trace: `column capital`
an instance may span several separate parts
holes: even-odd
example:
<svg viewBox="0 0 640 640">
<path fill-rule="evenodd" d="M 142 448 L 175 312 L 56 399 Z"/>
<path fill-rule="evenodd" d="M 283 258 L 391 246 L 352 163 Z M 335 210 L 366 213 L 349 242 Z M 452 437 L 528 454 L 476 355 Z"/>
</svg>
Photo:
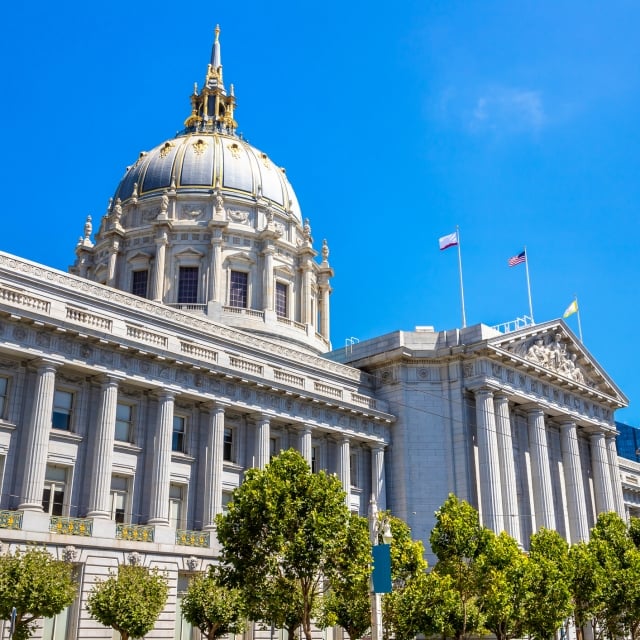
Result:
<svg viewBox="0 0 640 640">
<path fill-rule="evenodd" d="M 524 410 L 528 416 L 539 415 L 544 416 L 544 410 L 541 406 L 534 403 L 528 403 L 524 404 L 518 405 L 518 408 Z"/>
<path fill-rule="evenodd" d="M 368 448 L 373 452 L 377 451 L 381 451 L 384 452 L 386 448 L 387 445 L 384 443 L 373 442 L 371 443 L 367 443 Z"/>
<path fill-rule="evenodd" d="M 509 402 L 509 398 L 506 392 L 505 392 L 501 390 L 498 390 L 494 392 L 494 400 L 504 402 Z"/>
<path fill-rule="evenodd" d="M 29 362 L 29 365 L 33 366 L 38 372 L 52 371 L 55 372 L 63 363 L 50 359 L 46 358 L 37 358 Z"/>
<path fill-rule="evenodd" d="M 577 424 L 575 420 L 569 417 L 562 417 L 554 419 L 554 423 L 562 430 L 570 429 L 573 428 L 577 428 Z"/>
<path fill-rule="evenodd" d="M 231 403 L 223 401 L 217 400 L 210 400 L 203 403 L 203 406 L 211 412 L 224 411 L 230 407 Z"/>
<path fill-rule="evenodd" d="M 173 390 L 165 389 L 157 389 L 152 392 L 152 395 L 159 399 L 163 399 L 172 400 L 176 398 L 176 394 Z"/>
<path fill-rule="evenodd" d="M 249 414 L 249 417 L 253 420 L 257 422 L 265 422 L 270 423 L 270 422 L 273 417 L 272 415 L 262 412 L 257 412 Z"/>
</svg>

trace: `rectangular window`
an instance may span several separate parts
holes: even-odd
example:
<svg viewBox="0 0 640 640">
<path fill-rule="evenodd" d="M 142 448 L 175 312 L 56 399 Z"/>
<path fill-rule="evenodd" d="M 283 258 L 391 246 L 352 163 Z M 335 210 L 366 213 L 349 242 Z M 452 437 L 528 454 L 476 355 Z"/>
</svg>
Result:
<svg viewBox="0 0 640 640">
<path fill-rule="evenodd" d="M 45 475 L 45 483 L 43 493 L 42 505 L 44 512 L 50 515 L 63 515 L 64 500 L 66 481 L 66 468 L 47 465 Z"/>
<path fill-rule="evenodd" d="M 5 412 L 7 400 L 8 380 L 6 377 L 0 377 L 0 419 L 5 418 Z"/>
<path fill-rule="evenodd" d="M 352 453 L 350 456 L 350 476 L 351 486 L 355 487 L 359 487 L 358 466 L 358 457 L 356 453 Z"/>
<path fill-rule="evenodd" d="M 185 449 L 186 418 L 179 416 L 174 416 L 173 421 L 172 446 L 172 451 L 184 453 Z"/>
<path fill-rule="evenodd" d="M 124 442 L 132 442 L 132 437 L 133 407 L 130 405 L 118 403 L 116 410 L 115 439 Z"/>
<path fill-rule="evenodd" d="M 127 521 L 128 484 L 128 478 L 121 476 L 112 476 L 110 493 L 111 497 L 111 519 L 118 523 L 123 523 Z"/>
<path fill-rule="evenodd" d="M 234 453 L 233 449 L 234 439 L 233 437 L 234 433 L 232 428 L 225 427 L 224 431 L 223 452 L 223 459 L 227 461 L 234 462 Z"/>
<path fill-rule="evenodd" d="M 288 285 L 280 282 L 276 282 L 275 301 L 275 308 L 277 316 L 284 317 L 288 317 Z"/>
<path fill-rule="evenodd" d="M 179 267 L 178 298 L 177 300 L 178 304 L 196 304 L 198 301 L 198 277 L 199 271 L 198 267 Z"/>
<path fill-rule="evenodd" d="M 131 293 L 138 296 L 146 298 L 148 289 L 148 282 L 149 270 L 140 270 L 138 271 L 132 271 L 132 278 Z"/>
<path fill-rule="evenodd" d="M 52 418 L 52 427 L 58 429 L 70 431 L 73 402 L 73 394 L 65 391 L 56 390 L 54 396 Z"/>
<path fill-rule="evenodd" d="M 231 501 L 232 503 L 232 492 L 226 491 L 222 491 L 222 512 L 226 514 L 228 511 L 228 506 Z"/>
<path fill-rule="evenodd" d="M 278 439 L 274 437 L 270 438 L 270 460 L 272 460 L 277 454 L 278 456 L 279 450 Z"/>
<path fill-rule="evenodd" d="M 245 272 L 231 271 L 230 278 L 231 278 L 230 285 L 229 303 L 231 307 L 247 308 L 248 298 L 248 274 Z"/>
<path fill-rule="evenodd" d="M 192 640 L 194 637 L 195 628 L 189 623 L 185 619 L 182 615 L 182 599 L 189 586 L 190 576 L 187 574 L 179 573 L 178 578 L 176 604 L 174 640 Z M 197 637 L 204 637 L 199 632 Z"/>
<path fill-rule="evenodd" d="M 69 623 L 69 613 L 72 606 L 67 607 L 61 612 L 53 617 L 47 617 L 43 619 L 43 623 L 42 640 L 65 640 L 67 636 L 67 631 Z"/>
<path fill-rule="evenodd" d="M 181 486 L 172 484 L 170 485 L 169 504 L 169 514 L 170 526 L 175 529 L 179 529 L 183 527 L 183 490 Z"/>
<path fill-rule="evenodd" d="M 319 446 L 312 446 L 312 454 L 311 467 L 312 473 L 318 473 L 319 467 Z"/>
</svg>

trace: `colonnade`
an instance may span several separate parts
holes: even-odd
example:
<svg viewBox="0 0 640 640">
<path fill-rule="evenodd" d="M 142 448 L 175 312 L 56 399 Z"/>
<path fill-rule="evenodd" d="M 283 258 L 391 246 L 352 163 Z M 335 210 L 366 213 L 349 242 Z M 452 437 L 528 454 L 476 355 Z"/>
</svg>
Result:
<svg viewBox="0 0 640 640">
<path fill-rule="evenodd" d="M 43 360 L 37 368 L 33 406 L 27 430 L 26 456 L 19 509 L 42 511 L 42 498 L 48 455 L 57 363 Z M 89 499 L 86 517 L 111 518 L 110 493 L 113 465 L 118 389 L 122 379 L 114 375 L 106 375 L 101 382 L 97 424 L 93 445 L 91 473 L 89 477 Z M 156 392 L 158 406 L 155 425 L 149 425 L 153 430 L 153 446 L 149 484 L 150 499 L 148 524 L 169 525 L 169 502 L 175 394 L 167 389 Z M 204 506 L 203 522 L 205 529 L 213 529 L 216 515 L 222 511 L 223 457 L 226 403 L 217 400 L 206 403 L 209 413 L 206 438 L 206 450 L 200 454 L 199 463 L 205 465 Z M 251 415 L 255 423 L 255 467 L 263 470 L 270 460 L 271 418 L 267 413 Z M 371 443 L 369 447 L 371 451 L 371 491 L 381 509 L 386 507 L 384 460 L 384 444 Z M 351 436 L 343 435 L 338 440 L 336 471 L 346 493 L 346 503 L 350 506 L 351 484 Z M 301 423 L 299 431 L 299 451 L 311 468 L 313 452 L 313 425 Z"/>
<path fill-rule="evenodd" d="M 497 533 L 504 530 L 522 544 L 521 524 L 517 490 L 516 465 L 513 446 L 514 428 L 507 395 L 489 388 L 481 388 L 474 391 L 475 397 L 478 457 L 479 493 L 482 523 Z M 532 530 L 542 528 L 557 529 L 548 435 L 549 422 L 542 408 L 531 403 L 518 406 L 526 416 L 533 503 Z M 574 419 L 567 417 L 554 418 L 553 425 L 559 428 L 564 487 L 564 501 L 567 510 L 570 542 L 588 540 L 589 520 L 584 485 L 584 471 L 589 461 L 582 460 L 578 439 L 578 427 Z M 593 430 L 589 434 L 595 505 L 598 513 L 614 511 L 624 518 L 625 512 L 619 474 L 614 433 Z"/>
</svg>

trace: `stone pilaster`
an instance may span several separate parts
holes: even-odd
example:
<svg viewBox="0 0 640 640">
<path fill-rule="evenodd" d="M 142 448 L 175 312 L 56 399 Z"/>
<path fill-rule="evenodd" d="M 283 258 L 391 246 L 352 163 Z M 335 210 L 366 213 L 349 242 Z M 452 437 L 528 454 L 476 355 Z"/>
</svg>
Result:
<svg viewBox="0 0 640 640">
<path fill-rule="evenodd" d="M 351 486 L 350 463 L 350 440 L 348 436 L 344 436 L 339 440 L 338 463 L 338 476 L 341 482 L 346 495 L 345 501 L 348 507 L 350 507 L 350 492 Z"/>
<path fill-rule="evenodd" d="M 606 443 L 608 454 L 609 466 L 611 478 L 612 490 L 614 498 L 615 510 L 622 519 L 626 521 L 627 519 L 622 489 L 621 479 L 618 461 L 618 456 L 615 443 L 615 435 L 610 434 L 606 438 Z"/>
<path fill-rule="evenodd" d="M 110 494 L 117 404 L 118 396 L 118 378 L 109 377 L 102 383 L 100 407 L 96 436 L 94 444 L 93 469 L 90 479 L 90 493 L 88 517 L 99 518 L 111 518 L 110 499 Z"/>
<path fill-rule="evenodd" d="M 25 450 L 25 464 L 23 480 L 21 502 L 18 508 L 22 510 L 42 511 L 42 498 L 47 461 L 49 437 L 51 425 L 55 384 L 56 364 L 44 361 L 38 364 L 34 396 L 33 395 L 31 416 L 29 420 L 27 442 Z"/>
<path fill-rule="evenodd" d="M 581 463 L 576 423 L 570 420 L 560 423 L 561 449 L 569 523 L 570 543 L 575 543 L 588 540 L 589 532 Z"/>
<path fill-rule="evenodd" d="M 148 524 L 169 525 L 169 501 L 170 479 L 171 448 L 173 428 L 174 402 L 174 393 L 164 390 L 158 397 L 158 412 L 154 440 L 152 475 L 150 485 L 151 490 L 150 513 Z"/>
<path fill-rule="evenodd" d="M 204 496 L 204 512 L 203 517 L 204 529 L 215 529 L 215 518 L 217 514 L 222 512 L 222 493 L 223 459 L 225 406 L 217 403 L 211 409 L 207 437 L 206 462 Z"/>
<path fill-rule="evenodd" d="M 264 251 L 264 271 L 263 294 L 263 310 L 268 311 L 273 311 L 274 309 L 275 296 L 274 287 L 274 257 L 273 259 L 274 250 L 274 246 L 267 246 Z"/>
<path fill-rule="evenodd" d="M 259 469 L 264 469 L 269 462 L 270 452 L 270 420 L 268 416 L 260 415 L 256 419 L 256 446 L 255 467 Z"/>
<path fill-rule="evenodd" d="M 616 511 L 609 467 L 609 456 L 604 433 L 600 432 L 591 434 L 591 447 L 592 465 L 597 513 Z"/>
<path fill-rule="evenodd" d="M 156 240 L 156 254 L 153 272 L 153 293 L 152 298 L 154 301 L 161 302 L 164 294 L 164 283 L 165 265 L 166 247 L 168 243 L 167 233 L 163 229 Z"/>
<path fill-rule="evenodd" d="M 384 459 L 384 449 L 383 445 L 371 445 L 371 454 L 372 490 L 371 492 L 380 510 L 386 511 L 386 485 Z"/>
<path fill-rule="evenodd" d="M 494 405 L 501 479 L 502 483 L 502 499 L 504 518 L 504 527 L 507 533 L 522 545 L 519 513 L 513 444 L 511 418 L 510 420 L 509 402 L 507 396 L 498 392 L 494 397 Z"/>
<path fill-rule="evenodd" d="M 548 440 L 543 409 L 536 407 L 527 409 L 529 442 L 534 501 L 535 507 L 535 530 L 542 528 L 556 529 L 556 522 L 551 479 Z"/>
<path fill-rule="evenodd" d="M 312 427 L 308 425 L 304 425 L 300 434 L 300 452 L 302 456 L 305 460 L 311 469 L 312 463 Z"/>
<path fill-rule="evenodd" d="M 492 391 L 488 389 L 475 390 L 476 416 L 481 505 L 481 520 L 483 525 L 498 534 L 504 529 L 501 484 L 499 462 L 499 457 Z"/>
</svg>

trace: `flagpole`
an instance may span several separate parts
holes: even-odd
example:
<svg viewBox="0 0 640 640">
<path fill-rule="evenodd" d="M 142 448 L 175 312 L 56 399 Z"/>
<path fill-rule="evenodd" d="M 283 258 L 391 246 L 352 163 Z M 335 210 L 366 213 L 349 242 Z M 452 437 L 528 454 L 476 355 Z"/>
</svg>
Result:
<svg viewBox="0 0 640 640">
<path fill-rule="evenodd" d="M 461 299 L 462 321 L 462 328 L 466 328 L 466 319 L 464 297 L 461 254 L 461 245 L 459 227 L 457 224 L 456 227 L 457 240 L 458 254 L 459 269 L 460 285 Z"/>
<path fill-rule="evenodd" d="M 529 306 L 530 312 L 530 316 L 532 324 L 535 324 L 533 313 L 531 293 L 529 271 L 528 264 L 529 262 L 528 253 L 525 245 L 524 249 L 525 255 L 525 262 L 528 296 Z"/>
<path fill-rule="evenodd" d="M 576 306 L 577 311 L 577 315 L 579 334 L 580 341 L 583 342 L 583 339 L 581 325 L 580 312 L 580 308 L 578 303 L 577 294 L 574 298 Z"/>
</svg>

